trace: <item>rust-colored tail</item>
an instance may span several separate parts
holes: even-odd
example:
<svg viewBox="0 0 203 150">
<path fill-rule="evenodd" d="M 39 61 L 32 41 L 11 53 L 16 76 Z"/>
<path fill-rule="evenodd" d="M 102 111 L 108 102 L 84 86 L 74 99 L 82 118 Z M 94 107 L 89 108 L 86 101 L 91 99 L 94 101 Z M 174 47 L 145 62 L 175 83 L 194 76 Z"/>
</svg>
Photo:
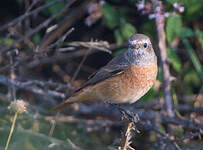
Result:
<svg viewBox="0 0 203 150">
<path fill-rule="evenodd" d="M 69 98 L 64 102 L 58 106 L 53 109 L 52 111 L 56 112 L 66 107 L 67 106 L 71 105 L 71 104 L 80 102 L 88 100 L 96 99 L 98 98 L 96 94 L 91 90 L 93 89 L 87 88 L 85 90 L 81 90 L 75 93 Z"/>
<path fill-rule="evenodd" d="M 61 110 L 67 106 L 71 105 L 71 104 L 83 101 L 82 99 L 75 99 L 75 97 L 71 97 L 64 102 L 60 104 L 52 110 L 52 111 L 56 112 L 60 110 Z"/>
</svg>

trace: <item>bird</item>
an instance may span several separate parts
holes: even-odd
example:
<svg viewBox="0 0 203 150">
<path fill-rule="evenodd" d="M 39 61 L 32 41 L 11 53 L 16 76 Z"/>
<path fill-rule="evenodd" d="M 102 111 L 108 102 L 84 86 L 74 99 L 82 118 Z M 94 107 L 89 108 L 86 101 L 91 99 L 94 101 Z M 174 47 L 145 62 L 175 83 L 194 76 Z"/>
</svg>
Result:
<svg viewBox="0 0 203 150">
<path fill-rule="evenodd" d="M 92 75 L 90 76 L 89 80 L 85 83 L 79 88 L 75 90 L 69 98 L 59 105 L 52 110 L 54 111 L 58 111 L 71 104 L 88 100 L 101 100 L 116 104 L 123 103 L 133 103 L 140 99 L 144 95 L 148 92 L 153 85 L 156 80 L 158 69 L 157 61 L 157 57 L 155 53 L 151 42 L 149 37 L 143 34 L 134 34 L 129 38 L 128 45 L 128 49 L 116 56 L 105 66 L 100 69 Z"/>
</svg>

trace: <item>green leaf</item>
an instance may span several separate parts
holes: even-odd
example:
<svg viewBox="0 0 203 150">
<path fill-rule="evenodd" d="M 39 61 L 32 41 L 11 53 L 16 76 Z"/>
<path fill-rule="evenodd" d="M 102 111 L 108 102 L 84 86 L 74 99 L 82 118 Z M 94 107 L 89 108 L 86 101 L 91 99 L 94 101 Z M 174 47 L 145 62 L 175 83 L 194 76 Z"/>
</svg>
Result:
<svg viewBox="0 0 203 150">
<path fill-rule="evenodd" d="M 15 41 L 11 38 L 8 38 L 5 42 L 4 44 L 7 45 L 9 45 L 13 43 Z"/>
<path fill-rule="evenodd" d="M 37 34 L 36 34 L 32 37 L 32 41 L 36 44 L 39 44 L 41 40 L 41 38 L 38 32 Z"/>
<path fill-rule="evenodd" d="M 105 24 L 106 24 L 108 28 L 112 29 L 116 27 L 118 24 L 118 18 L 119 18 L 115 8 L 114 8 L 110 5 L 107 3 L 105 3 L 101 8 L 104 16 Z"/>
<path fill-rule="evenodd" d="M 193 33 L 192 29 L 185 27 L 183 27 L 181 31 L 181 37 L 183 38 L 190 37 L 194 35 L 194 31 Z"/>
<path fill-rule="evenodd" d="M 149 21 L 145 21 L 144 25 L 143 23 L 142 26 L 140 28 L 140 32 L 145 34 L 148 35 L 156 35 L 156 28 L 154 23 L 153 20 L 147 20 Z"/>
<path fill-rule="evenodd" d="M 136 33 L 136 29 L 135 28 L 132 24 L 128 23 L 123 23 L 120 28 L 121 29 L 121 33 L 125 40 L 128 40 L 132 35 Z"/>
<path fill-rule="evenodd" d="M 168 18 L 166 26 L 166 29 L 167 39 L 169 43 L 173 41 L 176 37 L 180 35 L 182 26 L 182 21 L 180 15 L 175 14 L 173 15 L 172 15 Z"/>
<path fill-rule="evenodd" d="M 112 56 L 114 57 L 118 55 L 126 50 L 125 48 L 121 48 L 123 49 L 118 49 L 115 51 L 113 51 Z"/>
<path fill-rule="evenodd" d="M 114 30 L 114 36 L 116 40 L 116 44 L 119 45 L 121 45 L 123 42 L 123 38 L 121 33 L 119 29 L 115 29 L 117 30 Z"/>
<path fill-rule="evenodd" d="M 194 66 L 202 81 L 203 81 L 203 71 L 202 66 L 194 50 L 187 39 L 182 39 L 183 43 L 185 46 L 191 60 Z"/>
<path fill-rule="evenodd" d="M 180 1 L 178 0 L 168 0 L 166 1 L 172 4 L 175 4 L 173 3 Z"/>
<path fill-rule="evenodd" d="M 175 131 L 174 132 L 175 136 L 180 137 L 184 136 L 184 132 L 185 132 L 183 128 L 177 128 L 173 130 Z"/>
<path fill-rule="evenodd" d="M 161 68 L 159 67 L 157 76 L 157 80 L 162 81 L 163 79 L 162 80 L 163 73 Z"/>
<path fill-rule="evenodd" d="M 190 85 L 192 84 L 193 85 L 197 86 L 201 83 L 199 78 L 197 72 L 196 72 L 193 70 L 188 70 L 190 71 L 186 73 L 184 77 L 184 83 L 186 83 Z M 192 87 L 187 87 L 190 88 Z"/>
<path fill-rule="evenodd" d="M 202 49 L 203 51 L 203 32 L 198 29 L 195 30 L 195 35 L 199 41 Z"/>
<path fill-rule="evenodd" d="M 185 20 L 192 22 L 194 20 L 195 20 L 203 15 L 203 10 L 202 12 L 203 6 L 203 0 L 182 0 L 181 2 L 182 4 L 185 8 L 184 16 Z"/>
<path fill-rule="evenodd" d="M 140 101 L 145 102 L 149 102 L 153 100 L 155 96 L 155 92 L 153 88 L 151 88 L 144 96 L 140 98 Z"/>
<path fill-rule="evenodd" d="M 48 15 L 57 13 L 59 11 L 65 6 L 65 3 L 64 2 L 61 2 L 57 3 L 44 10 L 44 13 Z M 52 0 L 46 0 L 46 3 L 48 3 L 52 2 Z"/>
<path fill-rule="evenodd" d="M 117 30 L 114 30 L 114 36 L 116 40 L 116 44 L 118 45 L 122 45 L 122 44 L 124 40 L 120 30 L 119 29 L 115 29 Z M 115 51 L 114 51 L 112 55 L 115 56 L 116 56 L 122 52 L 126 50 L 127 49 L 119 49 Z"/>
<path fill-rule="evenodd" d="M 163 134 L 166 133 L 165 127 L 162 125 L 160 127 L 161 134 L 162 132 Z"/>
<path fill-rule="evenodd" d="M 9 45 L 13 43 L 15 41 L 11 38 L 6 39 L 8 40 L 4 40 L 4 37 L 0 37 L 0 43 L 7 45 Z"/>
<path fill-rule="evenodd" d="M 178 72 L 181 72 L 181 68 L 182 68 L 181 62 L 177 54 L 175 53 L 177 52 L 171 49 L 167 48 L 167 53 L 169 61 L 172 65 L 174 69 Z"/>
</svg>

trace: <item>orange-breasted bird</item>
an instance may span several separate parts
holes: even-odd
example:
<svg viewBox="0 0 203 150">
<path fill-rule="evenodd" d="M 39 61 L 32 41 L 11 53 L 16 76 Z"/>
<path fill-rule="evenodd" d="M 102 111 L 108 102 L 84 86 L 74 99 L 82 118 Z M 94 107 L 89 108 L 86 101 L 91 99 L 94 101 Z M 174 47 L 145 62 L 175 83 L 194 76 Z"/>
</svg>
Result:
<svg viewBox="0 0 203 150">
<path fill-rule="evenodd" d="M 88 100 L 93 100 L 98 99 L 111 102 L 112 103 L 132 103 L 136 101 L 146 94 L 153 85 L 156 79 L 158 69 L 157 64 L 157 58 L 149 38 L 145 35 L 141 34 L 134 34 L 129 40 L 129 46 L 127 50 L 113 58 L 107 65 L 103 67 L 94 74 L 91 77 L 83 86 L 79 88 L 63 103 L 56 107 L 53 111 L 57 111 L 73 103 L 80 102 Z"/>
</svg>

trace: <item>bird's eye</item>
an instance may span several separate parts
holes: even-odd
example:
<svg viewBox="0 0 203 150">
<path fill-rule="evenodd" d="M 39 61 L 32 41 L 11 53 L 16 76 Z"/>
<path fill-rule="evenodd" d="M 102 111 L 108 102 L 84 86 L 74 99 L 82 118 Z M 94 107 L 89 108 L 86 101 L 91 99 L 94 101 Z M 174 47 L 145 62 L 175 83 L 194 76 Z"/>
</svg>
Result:
<svg viewBox="0 0 203 150">
<path fill-rule="evenodd" d="M 144 48 L 147 48 L 148 44 L 146 43 L 144 43 Z"/>
</svg>

